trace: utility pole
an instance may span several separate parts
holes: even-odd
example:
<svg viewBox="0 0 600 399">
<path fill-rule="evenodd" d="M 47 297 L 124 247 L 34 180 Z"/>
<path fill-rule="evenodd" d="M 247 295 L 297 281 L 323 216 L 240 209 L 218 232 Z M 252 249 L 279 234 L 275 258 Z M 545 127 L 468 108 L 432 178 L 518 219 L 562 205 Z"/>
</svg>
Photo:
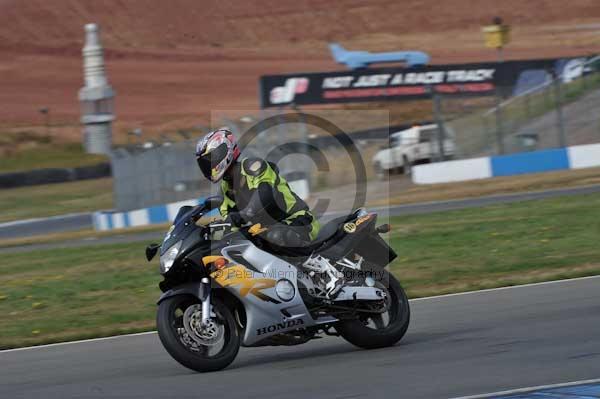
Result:
<svg viewBox="0 0 600 399">
<path fill-rule="evenodd" d="M 505 153 L 504 142 L 503 138 L 504 134 L 503 129 L 503 120 L 501 99 L 501 95 L 500 90 L 496 87 L 495 93 L 496 107 L 495 105 L 496 128 L 496 139 L 498 151 L 497 153 L 501 155 Z"/>
<path fill-rule="evenodd" d="M 561 88 L 560 75 L 554 70 L 552 74 L 553 78 L 553 84 L 555 96 L 556 109 L 557 113 L 558 135 L 558 141 L 559 147 L 564 148 L 567 146 L 567 141 L 565 129 L 564 118 L 562 106 L 562 92 Z"/>
<path fill-rule="evenodd" d="M 495 48 L 497 51 L 497 62 L 499 67 L 504 61 L 503 47 L 510 42 L 510 25 L 504 24 L 502 18 L 495 16 L 492 21 L 492 25 L 484 26 L 481 31 L 484 33 L 485 45 L 490 48 Z M 495 94 L 496 100 L 495 114 L 496 118 L 496 139 L 499 154 L 504 154 L 505 152 L 503 137 L 504 136 L 503 127 L 503 118 L 501 105 L 502 94 L 496 83 L 496 90 Z"/>
<path fill-rule="evenodd" d="M 437 156 L 437 160 L 441 162 L 445 159 L 444 145 L 444 141 L 446 137 L 446 134 L 442 112 L 441 98 L 433 86 L 430 86 L 429 89 L 433 99 L 433 103 L 434 117 L 438 128 L 436 130 L 436 135 L 438 150 Z"/>
<path fill-rule="evenodd" d="M 39 109 L 39 111 L 43 116 L 44 114 L 44 119 L 46 135 L 49 136 L 50 136 L 50 109 L 47 107 L 43 107 Z"/>
</svg>

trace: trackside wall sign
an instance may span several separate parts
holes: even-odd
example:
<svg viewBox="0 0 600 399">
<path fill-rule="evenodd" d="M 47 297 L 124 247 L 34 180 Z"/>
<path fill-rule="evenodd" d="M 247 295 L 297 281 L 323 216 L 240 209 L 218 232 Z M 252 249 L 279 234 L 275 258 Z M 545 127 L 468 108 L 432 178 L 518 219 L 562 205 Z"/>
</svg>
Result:
<svg viewBox="0 0 600 399">
<path fill-rule="evenodd" d="M 514 87 L 523 72 L 535 70 L 544 72 L 552 70 L 557 62 L 556 58 L 524 61 L 509 61 L 502 63 L 490 63 L 439 65 L 433 65 L 411 68 L 371 68 L 353 71 L 345 71 L 321 73 L 305 73 L 289 75 L 269 75 L 260 77 L 260 100 L 263 108 L 295 104 L 299 105 L 378 101 L 390 99 L 405 99 L 428 98 L 433 91 L 444 94 L 457 95 L 488 95 L 494 93 L 497 87 Z"/>
</svg>

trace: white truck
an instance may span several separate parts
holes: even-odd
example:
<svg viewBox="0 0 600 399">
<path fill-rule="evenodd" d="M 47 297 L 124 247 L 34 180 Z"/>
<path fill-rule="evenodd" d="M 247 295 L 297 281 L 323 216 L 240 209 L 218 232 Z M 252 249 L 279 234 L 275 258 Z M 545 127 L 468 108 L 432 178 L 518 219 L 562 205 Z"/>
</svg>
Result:
<svg viewBox="0 0 600 399">
<path fill-rule="evenodd" d="M 372 161 L 373 167 L 377 175 L 382 178 L 395 172 L 399 173 L 410 174 L 412 165 L 431 162 L 439 157 L 438 127 L 437 123 L 420 126 L 414 126 L 408 129 L 390 134 L 390 138 L 389 147 L 383 149 L 376 153 Z M 452 132 L 449 127 L 445 127 L 446 132 L 446 136 L 443 141 L 443 151 L 444 159 L 452 159 L 455 152 L 455 145 Z"/>
</svg>

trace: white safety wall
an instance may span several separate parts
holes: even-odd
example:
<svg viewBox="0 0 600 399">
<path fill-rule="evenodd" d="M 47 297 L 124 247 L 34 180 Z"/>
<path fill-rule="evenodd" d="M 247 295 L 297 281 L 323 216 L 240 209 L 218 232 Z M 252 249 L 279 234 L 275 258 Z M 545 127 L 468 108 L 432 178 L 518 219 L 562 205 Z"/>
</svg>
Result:
<svg viewBox="0 0 600 399">
<path fill-rule="evenodd" d="M 418 165 L 412 168 L 412 178 L 414 183 L 419 184 L 429 184 L 472 180 L 488 178 L 492 177 L 490 158 L 477 158 L 436 163 L 422 165 Z"/>
</svg>

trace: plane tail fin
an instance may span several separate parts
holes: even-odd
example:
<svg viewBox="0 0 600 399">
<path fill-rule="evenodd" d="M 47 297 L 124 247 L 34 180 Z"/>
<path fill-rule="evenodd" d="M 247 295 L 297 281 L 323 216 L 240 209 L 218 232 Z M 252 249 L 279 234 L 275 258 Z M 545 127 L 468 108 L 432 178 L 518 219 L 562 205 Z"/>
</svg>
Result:
<svg viewBox="0 0 600 399">
<path fill-rule="evenodd" d="M 343 56 L 347 53 L 347 50 L 343 48 L 340 44 L 336 43 L 329 43 L 329 48 L 331 52 L 333 57 L 336 61 L 340 61 Z"/>
</svg>

